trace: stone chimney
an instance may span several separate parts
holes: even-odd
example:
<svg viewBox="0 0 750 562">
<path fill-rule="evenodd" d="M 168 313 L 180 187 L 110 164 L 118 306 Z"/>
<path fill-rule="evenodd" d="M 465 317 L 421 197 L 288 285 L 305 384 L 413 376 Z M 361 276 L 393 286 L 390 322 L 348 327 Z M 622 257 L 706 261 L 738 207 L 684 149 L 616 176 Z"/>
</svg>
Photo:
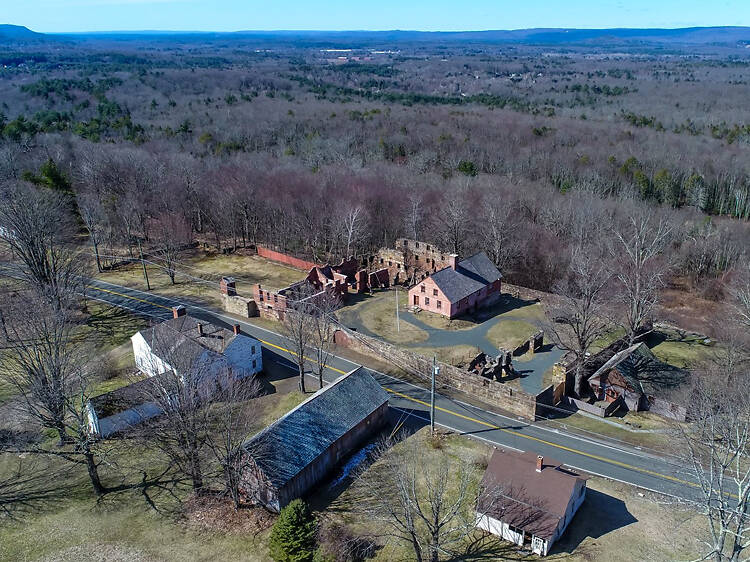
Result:
<svg viewBox="0 0 750 562">
<path fill-rule="evenodd" d="M 173 307 L 172 310 L 173 314 L 173 318 L 177 318 L 179 317 L 186 316 L 187 312 L 186 308 L 184 306 L 180 305 L 179 306 Z"/>
<path fill-rule="evenodd" d="M 234 324 L 233 327 L 233 333 L 236 335 L 240 335 L 241 333 L 241 329 L 240 324 Z"/>
<path fill-rule="evenodd" d="M 233 277 L 222 277 L 220 281 L 220 289 L 223 294 L 230 296 L 236 296 L 236 285 L 235 281 Z"/>
<path fill-rule="evenodd" d="M 537 457 L 536 466 L 536 471 L 541 473 L 542 472 L 543 464 L 544 457 L 542 455 L 538 455 Z"/>
<path fill-rule="evenodd" d="M 458 258 L 459 258 L 457 254 L 450 254 L 447 259 L 448 264 L 451 269 L 456 270 L 457 266 Z"/>
<path fill-rule="evenodd" d="M 203 324 L 199 322 L 197 325 L 198 334 L 199 336 L 203 336 L 204 335 Z"/>
</svg>

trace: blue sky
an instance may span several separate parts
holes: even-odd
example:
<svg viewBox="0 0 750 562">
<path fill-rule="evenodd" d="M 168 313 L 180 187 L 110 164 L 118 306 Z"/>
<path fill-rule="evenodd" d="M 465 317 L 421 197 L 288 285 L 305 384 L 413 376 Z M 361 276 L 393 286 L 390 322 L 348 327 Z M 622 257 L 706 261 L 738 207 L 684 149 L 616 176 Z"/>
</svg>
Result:
<svg viewBox="0 0 750 562">
<path fill-rule="evenodd" d="M 41 32 L 124 30 L 195 30 L 218 31 L 294 29 L 343 30 L 364 29 L 371 30 L 400 29 L 437 30 L 515 29 L 537 27 L 674 27 L 732 25 L 750 25 L 750 0 L 429 0 L 263 0 L 0 0 L 0 23 L 20 24 Z"/>
</svg>

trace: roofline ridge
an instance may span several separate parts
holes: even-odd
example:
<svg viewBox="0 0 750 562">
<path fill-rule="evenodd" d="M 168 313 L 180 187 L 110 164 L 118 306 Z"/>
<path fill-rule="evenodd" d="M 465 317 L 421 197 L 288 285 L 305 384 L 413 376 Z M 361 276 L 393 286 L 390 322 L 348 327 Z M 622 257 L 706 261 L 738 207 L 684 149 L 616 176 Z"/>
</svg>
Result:
<svg viewBox="0 0 750 562">
<path fill-rule="evenodd" d="M 359 370 L 363 369 L 363 366 L 359 366 L 348 373 L 340 376 L 328 385 L 317 391 L 312 395 L 269 425 L 248 439 L 243 442 L 243 444 L 252 441 L 263 434 L 268 432 L 289 416 L 304 406 L 325 393 L 327 391 Z"/>
</svg>

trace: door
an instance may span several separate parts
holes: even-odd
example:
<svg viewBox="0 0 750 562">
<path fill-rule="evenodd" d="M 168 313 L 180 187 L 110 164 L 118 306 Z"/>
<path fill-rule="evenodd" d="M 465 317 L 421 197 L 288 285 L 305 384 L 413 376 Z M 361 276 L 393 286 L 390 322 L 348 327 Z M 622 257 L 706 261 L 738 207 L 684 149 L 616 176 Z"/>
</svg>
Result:
<svg viewBox="0 0 750 562">
<path fill-rule="evenodd" d="M 413 301 L 414 306 L 419 306 L 419 297 L 418 295 L 414 295 L 414 303 Z"/>
</svg>

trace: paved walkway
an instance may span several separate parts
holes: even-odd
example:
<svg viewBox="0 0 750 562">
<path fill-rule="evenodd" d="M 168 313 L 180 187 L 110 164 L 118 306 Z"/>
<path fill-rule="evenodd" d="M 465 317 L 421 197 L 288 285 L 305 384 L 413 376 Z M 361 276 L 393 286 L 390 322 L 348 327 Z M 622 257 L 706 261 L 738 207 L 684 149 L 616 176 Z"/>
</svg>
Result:
<svg viewBox="0 0 750 562">
<path fill-rule="evenodd" d="M 398 344 L 408 348 L 441 347 L 449 347 L 465 345 L 479 348 L 485 353 L 494 357 L 498 354 L 498 348 L 491 343 L 487 336 L 488 332 L 496 325 L 505 320 L 518 320 L 518 318 L 504 318 L 503 314 L 499 314 L 478 324 L 474 327 L 456 330 L 446 330 L 433 327 L 421 321 L 418 316 L 410 312 L 403 312 L 400 321 L 424 331 L 428 336 L 427 340 L 409 344 Z M 548 370 L 561 358 L 564 352 L 558 348 L 551 345 L 545 345 L 542 350 L 531 356 L 527 354 L 523 359 L 514 361 L 514 366 L 520 377 L 520 384 L 523 390 L 532 394 L 536 394 L 543 390 L 543 375 Z M 377 334 L 372 333 L 363 324 L 357 311 L 345 311 L 341 318 L 344 323 L 362 333 L 373 337 L 380 338 Z M 529 319 L 523 319 L 523 321 L 540 326 Z"/>
</svg>

